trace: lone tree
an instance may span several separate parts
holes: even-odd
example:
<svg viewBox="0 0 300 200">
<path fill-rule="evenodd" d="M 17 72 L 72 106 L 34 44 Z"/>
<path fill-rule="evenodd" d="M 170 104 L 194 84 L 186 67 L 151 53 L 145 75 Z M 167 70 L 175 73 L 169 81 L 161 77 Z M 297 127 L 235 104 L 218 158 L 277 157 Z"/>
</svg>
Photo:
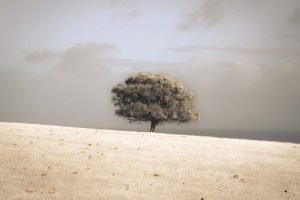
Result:
<svg viewBox="0 0 300 200">
<path fill-rule="evenodd" d="M 199 113 L 192 111 L 194 96 L 192 92 L 187 91 L 182 83 L 167 76 L 159 74 L 147 73 L 139 73 L 130 76 L 125 80 L 125 84 L 119 84 L 112 88 L 112 101 L 116 109 L 115 113 L 120 116 L 127 118 L 130 122 L 139 121 L 151 121 L 151 126 L 150 131 L 154 132 L 157 125 L 166 122 L 186 123 L 195 120 L 199 119 Z"/>
</svg>

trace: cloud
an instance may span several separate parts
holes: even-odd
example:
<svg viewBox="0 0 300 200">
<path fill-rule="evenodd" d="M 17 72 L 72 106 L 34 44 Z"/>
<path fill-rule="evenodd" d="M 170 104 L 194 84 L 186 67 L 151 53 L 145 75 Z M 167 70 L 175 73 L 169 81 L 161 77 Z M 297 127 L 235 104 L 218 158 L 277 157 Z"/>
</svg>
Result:
<svg viewBox="0 0 300 200">
<path fill-rule="evenodd" d="M 113 126 L 115 122 L 114 117 L 113 108 L 110 102 L 110 91 L 114 82 L 109 74 L 101 73 L 100 68 L 96 74 L 88 74 L 91 76 L 77 76 L 59 71 L 54 71 L 42 73 L 24 69 L 20 70 L 0 70 L 0 91 L 1 95 L 0 116 L 0 121 L 13 121 L 31 123 L 35 123 L 90 127 L 106 127 Z"/>
<path fill-rule="evenodd" d="M 282 17 L 282 23 L 276 23 L 280 25 L 279 26 L 277 30 L 274 34 L 276 40 L 279 41 L 281 46 L 285 46 L 289 48 L 300 48 L 300 1 L 294 1 L 290 0 L 292 1 L 288 4 L 290 9 L 285 11 L 286 12 L 281 12 L 286 14 L 284 15 L 286 16 Z"/>
<path fill-rule="evenodd" d="M 66 58 L 78 58 L 91 57 L 102 56 L 109 52 L 116 50 L 117 48 L 115 45 L 111 44 L 103 43 L 101 44 L 93 42 L 90 42 L 86 43 L 80 43 L 75 45 L 71 47 L 66 50 L 63 56 Z"/>
<path fill-rule="evenodd" d="M 111 53 L 117 50 L 117 46 L 112 44 L 104 43 L 101 44 L 93 42 L 88 42 L 86 43 L 80 43 L 73 46 L 67 49 L 61 53 L 48 49 L 44 50 L 38 50 L 31 52 L 27 55 L 25 59 L 32 62 L 44 62 L 45 64 L 51 61 L 52 59 L 56 58 L 59 62 L 54 68 L 60 71 L 70 72 L 75 73 L 93 73 L 97 70 L 104 70 L 102 68 L 107 68 L 103 60 L 108 57 L 110 57 Z"/>
<path fill-rule="evenodd" d="M 300 24 L 300 6 L 298 6 L 290 16 L 287 21 L 288 21 L 289 24 L 295 26 L 299 26 Z"/>
<path fill-rule="evenodd" d="M 215 128 L 230 129 L 291 130 L 299 130 L 300 127 L 297 122 L 300 116 L 299 104 L 300 94 L 299 86 L 300 84 L 300 65 L 291 63 L 281 64 L 263 64 L 249 61 L 218 61 L 201 57 L 194 57 L 187 60 L 182 66 L 167 70 L 164 72 L 181 81 L 196 94 L 197 100 L 197 107 L 203 116 L 198 125 L 203 128 L 208 128 L 213 125 Z"/>
<path fill-rule="evenodd" d="M 63 53 L 62 58 L 62 62 L 59 64 L 58 69 L 64 71 L 77 72 L 94 73 L 94 71 L 99 69 L 100 68 L 105 68 L 105 63 L 104 65 L 103 58 L 105 57 L 109 57 L 110 53 L 118 49 L 117 48 L 116 46 L 111 44 L 100 44 L 92 42 L 88 42 L 90 43 L 83 43 L 77 44 L 69 48 Z"/>
<path fill-rule="evenodd" d="M 125 18 L 123 17 L 134 19 L 139 17 L 142 15 L 142 11 L 137 0 L 129 0 L 125 1 L 121 0 L 113 0 L 111 3 L 111 5 L 114 9 L 114 16 L 118 18 Z"/>
<path fill-rule="evenodd" d="M 99 44 L 89 42 L 91 43 L 85 43 L 77 44 L 65 50 L 61 56 L 61 61 L 56 68 L 57 70 L 72 73 L 82 73 L 97 74 L 101 73 L 108 74 L 116 76 L 123 74 L 127 74 L 138 71 L 158 71 L 167 68 L 171 66 L 178 66 L 178 62 L 169 62 L 149 61 L 132 59 L 120 58 L 113 56 L 113 53 L 118 50 L 118 46 L 111 44 Z"/>
<path fill-rule="evenodd" d="M 35 62 L 47 61 L 50 60 L 60 57 L 61 54 L 52 50 L 48 49 L 44 49 L 42 50 L 38 50 L 30 52 L 25 58 L 25 60 Z"/>
<path fill-rule="evenodd" d="M 222 88 L 226 88 L 231 91 L 234 91 L 238 93 L 245 89 L 254 87 L 257 83 L 262 77 L 262 70 L 260 66 L 254 62 L 238 61 L 230 61 L 222 60 L 218 61 L 211 59 L 196 56 L 189 59 L 187 61 L 176 67 L 177 69 L 174 73 L 169 68 L 169 73 L 173 74 L 181 79 L 185 80 L 188 85 L 196 90 L 200 91 L 216 91 L 227 94 L 228 91 L 222 90 Z"/>
<path fill-rule="evenodd" d="M 221 28 L 225 35 L 227 31 L 232 31 L 233 35 L 235 31 L 239 31 L 241 35 L 244 30 L 246 35 L 248 32 L 255 32 L 263 34 L 275 32 L 281 32 L 280 27 L 284 22 L 291 11 L 295 10 L 289 19 L 290 23 L 295 24 L 295 23 L 299 24 L 299 5 L 299 1 L 295 0 L 289 0 L 289 3 L 281 1 L 263 0 L 253 0 L 249 1 L 243 0 L 204 0 L 200 1 L 196 1 L 199 5 L 191 4 L 194 9 L 187 12 L 179 22 L 176 28 L 177 31 L 188 31 L 197 28 L 202 27 L 206 28 L 218 25 L 218 28 Z"/>
<path fill-rule="evenodd" d="M 300 65 L 296 63 L 283 63 L 275 64 L 261 63 L 253 61 L 237 60 L 216 60 L 212 58 L 207 58 L 199 56 L 194 56 L 182 63 L 178 63 L 173 66 L 171 65 L 164 69 L 163 72 L 181 80 L 199 96 L 206 98 L 209 97 L 215 101 L 221 99 L 225 101 L 235 102 L 246 101 L 264 101 L 270 98 L 270 103 L 275 101 L 279 104 L 283 104 L 287 102 L 282 99 L 291 98 L 300 98 L 300 92 L 299 88 L 300 80 Z"/>
<path fill-rule="evenodd" d="M 203 116 L 199 123 L 195 123 L 192 127 L 206 129 L 239 129 L 300 130 L 298 120 L 300 116 L 299 104 L 300 94 L 299 86 L 300 76 L 299 64 L 294 63 L 276 64 L 261 64 L 254 61 L 234 60 L 235 61 L 218 60 L 196 56 L 188 59 L 184 62 L 151 62 L 126 59 L 110 58 L 106 55 L 110 50 L 101 50 L 85 43 L 68 48 L 62 55 L 63 62 L 58 66 L 64 69 L 50 71 L 46 73 L 30 71 L 26 73 L 20 72 L 0 72 L 0 90 L 3 95 L 3 102 L 0 106 L 2 120 L 7 120 L 80 126 L 87 127 L 114 127 L 121 126 L 126 129 L 130 127 L 125 120 L 117 119 L 113 114 L 113 108 L 110 102 L 110 89 L 116 84 L 124 81 L 129 74 L 144 71 L 164 73 L 181 81 L 196 94 L 197 99 L 196 106 Z"/>
<path fill-rule="evenodd" d="M 113 44 L 103 43 L 101 44 L 93 42 L 89 42 L 87 43 L 82 43 L 76 44 L 68 48 L 61 53 L 56 52 L 52 50 L 47 50 L 47 52 L 51 52 L 59 62 L 54 64 L 53 69 L 63 72 L 73 73 L 82 74 L 80 73 L 97 74 L 102 73 L 107 75 L 107 73 L 117 75 L 139 71 L 158 71 L 167 68 L 171 66 L 178 66 L 178 62 L 166 62 L 138 60 L 133 59 L 119 58 L 113 56 L 113 53 L 118 50 L 117 46 Z M 32 57 L 32 51 L 25 59 L 32 62 L 37 62 L 41 63 L 46 64 L 52 60 L 52 56 L 44 56 L 43 59 L 28 59 L 28 57 Z M 43 52 L 43 50 L 37 50 L 36 52 Z M 45 54 L 40 53 L 40 57 Z"/>
<path fill-rule="evenodd" d="M 216 24 L 220 22 L 224 19 L 225 12 L 224 7 L 224 0 L 206 0 L 198 9 L 192 12 L 185 16 L 185 18 L 177 25 L 176 29 L 180 31 L 186 31 L 191 29 L 195 27 L 195 26 L 204 25 L 212 25 Z"/>
<path fill-rule="evenodd" d="M 294 49 L 288 48 L 290 49 L 277 49 L 271 48 L 273 49 L 261 48 L 254 48 L 234 47 L 213 47 L 205 46 L 196 45 L 192 46 L 185 46 L 173 48 L 166 49 L 171 51 L 178 52 L 188 52 L 207 51 L 220 51 L 229 53 L 242 54 L 261 55 L 280 56 L 285 55 L 289 55 L 298 56 L 300 53 L 300 48 L 298 49 Z"/>
</svg>

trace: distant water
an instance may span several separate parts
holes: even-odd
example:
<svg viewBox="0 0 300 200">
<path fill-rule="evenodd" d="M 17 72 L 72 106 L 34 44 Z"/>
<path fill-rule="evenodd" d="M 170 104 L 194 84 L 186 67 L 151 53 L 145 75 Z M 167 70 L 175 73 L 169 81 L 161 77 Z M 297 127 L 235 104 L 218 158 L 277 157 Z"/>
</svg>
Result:
<svg viewBox="0 0 300 200">
<path fill-rule="evenodd" d="M 209 136 L 214 137 L 231 138 L 242 139 L 259 140 L 274 141 L 285 142 L 300 143 L 300 132 L 280 131 L 252 131 L 236 130 L 232 131 L 228 130 L 186 130 L 178 132 L 178 130 L 162 130 L 162 132 L 168 133 L 183 134 L 188 135 Z"/>
</svg>

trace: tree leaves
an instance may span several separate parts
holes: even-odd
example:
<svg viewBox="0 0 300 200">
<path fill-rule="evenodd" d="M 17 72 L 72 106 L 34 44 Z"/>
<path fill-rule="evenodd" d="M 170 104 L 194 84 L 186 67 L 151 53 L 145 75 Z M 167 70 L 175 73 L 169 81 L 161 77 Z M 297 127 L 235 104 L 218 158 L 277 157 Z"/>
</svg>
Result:
<svg viewBox="0 0 300 200">
<path fill-rule="evenodd" d="M 193 112 L 193 102 L 195 97 L 192 92 L 186 90 L 183 84 L 180 82 L 164 75 L 149 73 L 139 73 L 128 77 L 124 84 L 117 84 L 112 90 L 112 101 L 116 108 L 115 114 L 129 119 L 129 121 L 156 121 L 157 123 L 166 122 L 180 122 L 185 123 L 199 118 L 199 113 Z"/>
</svg>

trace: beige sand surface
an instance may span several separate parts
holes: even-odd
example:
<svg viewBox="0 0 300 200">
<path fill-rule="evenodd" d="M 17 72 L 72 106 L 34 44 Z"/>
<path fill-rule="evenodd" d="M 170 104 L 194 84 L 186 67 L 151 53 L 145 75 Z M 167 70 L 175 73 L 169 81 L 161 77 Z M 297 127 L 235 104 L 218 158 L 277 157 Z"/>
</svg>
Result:
<svg viewBox="0 0 300 200">
<path fill-rule="evenodd" d="M 223 200 L 281 200 L 285 199 L 300 200 L 300 144 L 203 137 L 163 134 L 155 133 L 127 132 L 107 130 L 11 123 L 0 123 L 0 200 L 14 199 L 59 199 L 63 200 L 74 199 L 84 200 L 93 199 L 120 200 L 124 199 L 139 200 L 147 199 L 156 200 L 164 199 L 169 200 Z"/>
</svg>

